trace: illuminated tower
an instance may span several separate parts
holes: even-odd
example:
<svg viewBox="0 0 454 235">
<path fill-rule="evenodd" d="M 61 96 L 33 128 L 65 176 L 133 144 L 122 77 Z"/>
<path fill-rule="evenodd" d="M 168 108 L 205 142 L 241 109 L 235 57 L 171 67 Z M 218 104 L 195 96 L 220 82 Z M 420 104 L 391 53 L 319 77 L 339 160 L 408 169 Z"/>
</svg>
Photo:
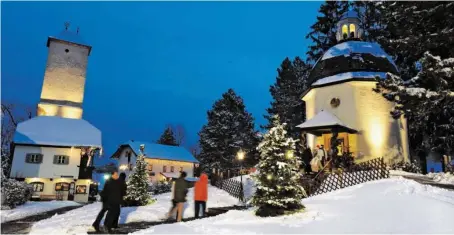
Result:
<svg viewBox="0 0 454 235">
<path fill-rule="evenodd" d="M 88 58 L 92 47 L 82 41 L 79 35 L 79 29 L 75 32 L 69 31 L 69 23 L 65 23 L 65 30 L 55 37 L 48 37 L 47 43 L 48 51 L 48 56 L 42 89 L 40 100 L 38 107 L 38 116 L 58 116 L 66 118 L 70 118 L 81 119 L 83 111 L 82 107 L 84 95 L 84 91 Z"/>
</svg>

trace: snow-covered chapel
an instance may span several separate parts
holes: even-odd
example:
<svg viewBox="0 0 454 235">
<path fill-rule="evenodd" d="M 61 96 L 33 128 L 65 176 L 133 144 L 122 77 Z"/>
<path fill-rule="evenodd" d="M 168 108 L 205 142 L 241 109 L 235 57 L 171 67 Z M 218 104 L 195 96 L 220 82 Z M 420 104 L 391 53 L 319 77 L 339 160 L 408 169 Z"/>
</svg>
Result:
<svg viewBox="0 0 454 235">
<path fill-rule="evenodd" d="M 393 104 L 389 102 L 380 94 L 373 91 L 376 85 L 376 78 L 385 79 L 387 73 L 398 73 L 397 67 L 391 58 L 378 44 L 374 43 L 361 41 L 362 31 L 359 26 L 360 22 L 355 12 L 351 11 L 342 17 L 337 26 L 337 39 L 339 43 L 326 51 L 314 66 L 310 74 L 309 79 L 312 83 L 309 89 L 301 96 L 306 105 L 306 121 L 298 126 L 307 136 L 307 141 L 310 148 L 314 149 L 317 145 L 322 146 L 328 151 L 333 133 L 337 133 L 341 144 L 338 148 L 340 155 L 344 152 L 351 152 L 356 161 L 359 162 L 381 157 L 388 163 L 399 156 L 408 161 L 409 155 L 408 137 L 406 121 L 403 117 L 395 121 L 389 114 Z"/>
<path fill-rule="evenodd" d="M 33 198 L 44 200 L 70 200 L 85 202 L 89 199 L 90 189 L 97 188 L 92 181 L 93 159 L 101 148 L 101 131 L 82 118 L 84 93 L 87 63 L 91 50 L 91 46 L 83 41 L 78 33 L 70 31 L 67 24 L 66 29 L 55 37 L 47 37 L 48 56 L 40 100 L 37 109 L 37 116 L 18 124 L 15 133 L 12 146 L 12 153 L 13 159 L 10 177 L 27 182 L 33 186 L 34 193 Z"/>
</svg>

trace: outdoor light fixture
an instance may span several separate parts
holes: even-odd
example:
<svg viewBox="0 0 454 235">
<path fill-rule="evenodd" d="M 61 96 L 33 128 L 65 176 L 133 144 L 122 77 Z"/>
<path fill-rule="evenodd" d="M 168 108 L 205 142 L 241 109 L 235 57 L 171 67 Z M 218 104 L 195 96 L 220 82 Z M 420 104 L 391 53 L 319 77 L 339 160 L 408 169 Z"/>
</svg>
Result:
<svg viewBox="0 0 454 235">
<path fill-rule="evenodd" d="M 238 160 L 242 161 L 244 159 L 245 155 L 244 151 L 242 150 L 240 150 L 237 154 L 237 156 Z"/>
<path fill-rule="evenodd" d="M 105 180 L 109 179 L 110 176 L 107 174 L 105 174 L 104 177 Z"/>
<path fill-rule="evenodd" d="M 123 171 L 127 169 L 129 167 L 125 164 L 123 164 L 119 166 L 119 169 Z"/>
</svg>

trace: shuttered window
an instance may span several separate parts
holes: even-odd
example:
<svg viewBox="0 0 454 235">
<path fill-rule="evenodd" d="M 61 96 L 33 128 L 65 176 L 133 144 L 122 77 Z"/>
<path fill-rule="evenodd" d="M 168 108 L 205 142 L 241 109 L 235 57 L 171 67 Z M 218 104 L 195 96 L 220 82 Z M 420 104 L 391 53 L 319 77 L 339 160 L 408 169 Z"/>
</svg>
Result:
<svg viewBox="0 0 454 235">
<path fill-rule="evenodd" d="M 65 155 L 54 155 L 54 159 L 53 163 L 55 164 L 62 165 L 68 165 L 69 163 L 69 156 Z"/>
<path fill-rule="evenodd" d="M 174 172 L 174 166 L 172 166 L 171 165 L 170 172 Z"/>
<path fill-rule="evenodd" d="M 28 163 L 38 164 L 42 163 L 43 155 L 44 154 L 36 153 L 30 153 L 26 155 L 26 157 L 25 162 Z"/>
</svg>

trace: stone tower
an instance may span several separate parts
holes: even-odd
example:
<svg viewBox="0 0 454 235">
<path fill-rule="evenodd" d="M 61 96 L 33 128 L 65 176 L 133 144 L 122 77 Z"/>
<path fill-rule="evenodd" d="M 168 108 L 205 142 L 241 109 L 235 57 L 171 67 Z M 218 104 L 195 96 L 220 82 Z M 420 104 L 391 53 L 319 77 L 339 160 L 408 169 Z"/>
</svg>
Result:
<svg viewBox="0 0 454 235">
<path fill-rule="evenodd" d="M 48 51 L 48 56 L 42 89 L 40 100 L 38 107 L 38 116 L 58 116 L 66 118 L 70 118 L 81 119 L 83 111 L 82 107 L 84 95 L 84 91 L 88 58 L 92 48 L 82 40 L 79 35 L 79 28 L 75 33 L 69 30 L 69 24 L 65 24 L 65 30 L 61 32 L 58 36 L 52 37 L 48 37 L 47 43 Z"/>
</svg>

